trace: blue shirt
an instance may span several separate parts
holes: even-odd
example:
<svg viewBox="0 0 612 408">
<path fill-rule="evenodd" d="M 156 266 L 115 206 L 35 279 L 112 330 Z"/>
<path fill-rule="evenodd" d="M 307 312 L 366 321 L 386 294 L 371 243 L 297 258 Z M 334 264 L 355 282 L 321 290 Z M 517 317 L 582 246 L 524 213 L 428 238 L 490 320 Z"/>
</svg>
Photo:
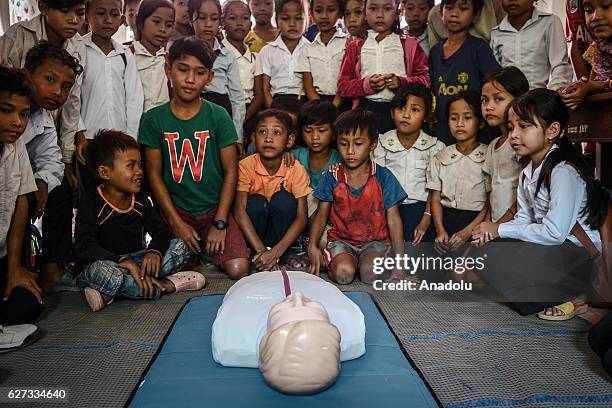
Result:
<svg viewBox="0 0 612 408">
<path fill-rule="evenodd" d="M 385 207 L 387 210 L 394 206 L 399 204 L 404 201 L 407 197 L 406 193 L 399 182 L 393 174 L 386 168 L 376 164 L 375 173 L 374 175 L 381 188 Z M 331 172 L 325 171 L 318 185 L 315 190 L 314 195 L 318 200 L 329 202 L 333 201 L 333 190 L 338 187 L 339 183 Z M 364 189 L 365 185 L 357 189 L 347 184 L 347 186 L 354 196 L 359 196 Z"/>
<path fill-rule="evenodd" d="M 341 158 L 337 150 L 331 148 L 331 155 L 328 162 L 323 166 L 323 171 L 317 172 L 313 172 L 310 167 L 309 160 L 309 156 L 310 152 L 308 148 L 299 148 L 293 150 L 292 153 L 296 159 L 303 165 L 307 172 L 310 178 L 310 185 L 314 190 L 318 185 L 320 180 L 327 170 L 330 165 L 341 162 Z"/>
<path fill-rule="evenodd" d="M 500 68 L 490 47 L 484 40 L 468 35 L 461 47 L 448 59 L 443 59 L 443 42 L 436 44 L 431 50 L 429 56 L 429 71 L 432 84 L 432 90 L 436 98 L 437 137 L 447 145 L 455 144 L 456 142 L 449 130 L 447 106 L 449 100 L 455 95 L 462 91 L 471 90 L 480 94 L 482 77 L 489 72 Z"/>
<path fill-rule="evenodd" d="M 232 117 L 238 138 L 238 143 L 243 143 L 243 124 L 246 112 L 246 104 L 240 78 L 239 65 L 232 51 L 221 46 L 215 38 L 214 46 L 215 60 L 213 66 L 213 70 L 214 76 L 212 82 L 205 88 L 204 92 L 214 92 L 220 94 L 228 95 L 232 108 Z"/>
</svg>

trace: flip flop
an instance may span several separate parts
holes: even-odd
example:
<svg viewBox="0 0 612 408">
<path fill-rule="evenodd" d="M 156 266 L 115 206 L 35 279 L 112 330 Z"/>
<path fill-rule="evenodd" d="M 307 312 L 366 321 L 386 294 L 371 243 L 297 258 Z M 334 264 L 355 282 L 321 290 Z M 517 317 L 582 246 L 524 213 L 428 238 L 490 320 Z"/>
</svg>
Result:
<svg viewBox="0 0 612 408">
<path fill-rule="evenodd" d="M 588 304 L 575 305 L 570 301 L 569 301 L 559 305 L 553 307 L 560 310 L 565 314 L 559 316 L 547 315 L 545 310 L 541 311 L 537 315 L 540 319 L 552 321 L 563 321 L 571 319 L 576 316 L 588 312 Z"/>
</svg>

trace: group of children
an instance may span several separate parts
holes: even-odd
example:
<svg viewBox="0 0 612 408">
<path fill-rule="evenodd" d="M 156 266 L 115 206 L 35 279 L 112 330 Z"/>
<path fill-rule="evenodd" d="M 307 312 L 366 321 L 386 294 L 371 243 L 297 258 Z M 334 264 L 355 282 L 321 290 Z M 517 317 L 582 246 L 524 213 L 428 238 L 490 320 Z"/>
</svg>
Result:
<svg viewBox="0 0 612 408">
<path fill-rule="evenodd" d="M 503 260 L 507 252 L 492 249 L 483 279 L 511 299 L 531 281 L 516 279 L 517 261 L 526 272 L 544 269 L 534 287 L 553 287 L 542 301 L 515 301 L 518 311 L 550 320 L 568 319 L 584 310 L 594 263 L 572 231 L 578 225 L 595 245 L 602 248 L 598 230 L 605 218 L 608 198 L 564 134 L 569 108 L 577 106 L 588 94 L 612 90 L 612 13 L 608 0 L 584 0 L 584 19 L 595 40 L 592 74 L 574 81 L 560 18 L 539 11 L 532 0 L 443 0 L 437 16 L 427 0 L 316 0 L 251 0 L 248 4 L 238 0 L 174 0 L 40 0 L 40 15 L 11 27 L 0 39 L 0 185 L 4 186 L 0 207 L 0 313 L 5 324 L 32 323 L 39 314 L 43 285 L 55 283 L 71 241 L 72 191 L 79 190 L 75 237 L 76 273 L 92 311 L 100 310 L 116 297 L 153 298 L 168 292 L 202 288 L 202 274 L 181 271 L 196 254 L 206 255 L 232 279 L 286 265 L 316 274 L 325 266 L 332 281 L 345 285 L 358 275 L 366 283 L 378 278 L 373 269 L 373 258 L 400 255 L 422 242 L 433 242 L 439 254 L 449 254 L 470 242 L 479 246 L 492 239 L 524 242 L 524 256 L 515 256 L 511 266 Z M 41 217 L 43 230 L 43 267 L 38 281 L 24 266 L 30 220 Z M 491 41 L 471 35 L 482 14 L 494 8 L 496 2 L 508 14 L 484 31 Z M 135 32 L 135 41 L 123 45 L 112 39 L 124 19 Z M 440 25 L 432 20 L 442 20 L 444 39 L 433 45 L 427 32 Z M 314 41 L 305 38 L 307 14 L 313 19 Z M 547 247 L 568 241 L 571 248 L 551 253 Z M 77 33 L 86 19 L 91 31 L 82 37 Z M 389 270 L 385 277 L 402 279 L 401 270 Z M 400 31 L 400 14 L 409 26 Z"/>
</svg>

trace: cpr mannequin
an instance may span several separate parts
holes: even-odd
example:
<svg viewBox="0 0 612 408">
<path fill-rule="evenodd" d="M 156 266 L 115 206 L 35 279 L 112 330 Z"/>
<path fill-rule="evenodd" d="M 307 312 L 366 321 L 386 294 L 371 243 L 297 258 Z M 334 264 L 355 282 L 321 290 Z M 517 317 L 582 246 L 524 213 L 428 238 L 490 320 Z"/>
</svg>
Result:
<svg viewBox="0 0 612 408">
<path fill-rule="evenodd" d="M 212 330 L 212 347 L 214 360 L 224 366 L 237 367 L 258 367 L 267 383 L 282 392 L 290 394 L 309 394 L 318 392 L 326 388 L 334 382 L 340 370 L 340 362 L 357 358 L 365 353 L 365 331 L 364 318 L 360 309 L 334 286 L 315 276 L 302 272 L 260 272 L 240 280 L 228 291 L 218 312 Z"/>
</svg>

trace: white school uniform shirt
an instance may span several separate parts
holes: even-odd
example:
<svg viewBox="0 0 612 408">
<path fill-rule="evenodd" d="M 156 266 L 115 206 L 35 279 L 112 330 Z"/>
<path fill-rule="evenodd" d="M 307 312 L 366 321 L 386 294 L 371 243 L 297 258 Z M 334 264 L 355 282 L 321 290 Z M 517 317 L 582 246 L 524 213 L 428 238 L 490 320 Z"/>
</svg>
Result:
<svg viewBox="0 0 612 408">
<path fill-rule="evenodd" d="M 502 67 L 515 66 L 523 72 L 528 80 L 531 88 L 547 88 L 555 91 L 569 84 L 572 80 L 573 70 L 568 57 L 567 45 L 562 22 L 558 16 L 542 12 L 535 7 L 532 15 L 519 32 L 509 23 L 507 15 L 499 25 L 493 28 L 490 45 L 496 59 Z"/>
<path fill-rule="evenodd" d="M 521 171 L 521 165 L 508 139 L 498 148 L 494 148 L 501 136 L 491 142 L 488 147 L 485 160 L 483 167 L 483 171 L 487 174 L 490 190 L 490 200 L 492 216 L 492 221 L 495 222 L 500 219 L 513 204 L 516 199 L 516 194 L 519 175 Z"/>
<path fill-rule="evenodd" d="M 570 233 L 577 220 L 594 244 L 601 250 L 601 240 L 599 231 L 591 229 L 586 223 L 587 215 L 580 215 L 587 204 L 586 184 L 575 169 L 570 165 L 563 163 L 558 164 L 552 171 L 549 191 L 546 181 L 542 183 L 537 195 L 535 193 L 539 176 L 541 172 L 542 164 L 534 170 L 531 161 L 520 174 L 517 195 L 517 212 L 513 220 L 499 225 L 498 232 L 500 238 L 509 238 L 544 245 L 561 245 L 567 238 L 576 245 L 582 246 L 578 239 Z M 556 145 L 549 152 L 556 148 Z"/>
<path fill-rule="evenodd" d="M 469 155 L 465 156 L 457 150 L 456 145 L 446 147 L 435 155 L 431 161 L 428 172 L 426 189 L 441 191 L 441 203 L 444 207 L 462 210 L 475 211 L 480 211 L 486 201 L 487 197 L 485 174 L 482 169 L 486 157 L 487 145 L 480 144 Z"/>
<path fill-rule="evenodd" d="M 303 94 L 301 75 L 294 72 L 301 54 L 306 46 L 310 43 L 306 38 L 302 36 L 298 44 L 292 53 L 290 52 L 282 39 L 280 34 L 274 41 L 269 43 L 262 48 L 258 56 L 258 66 L 256 70 L 256 75 L 265 74 L 270 77 L 270 87 L 271 95 L 282 94 L 288 94 L 299 95 Z"/>
<path fill-rule="evenodd" d="M 295 69 L 296 73 L 310 72 L 312 75 L 314 88 L 319 95 L 329 95 L 334 96 L 337 92 L 337 82 L 347 42 L 348 35 L 339 30 L 337 30 L 326 46 L 320 39 L 320 33 L 317 34 L 313 42 L 307 45 L 302 52 Z"/>
<path fill-rule="evenodd" d="M 361 77 L 364 78 L 376 74 L 385 74 L 392 73 L 403 77 L 407 76 L 405 64 L 404 49 L 399 34 L 391 33 L 380 42 L 376 41 L 376 37 L 379 33 L 373 30 L 368 30 L 368 34 L 367 38 L 364 42 L 361 51 Z M 390 102 L 395 94 L 387 88 L 377 93 L 365 97 L 368 99 L 377 102 Z"/>
<path fill-rule="evenodd" d="M 29 20 L 15 23 L 0 38 L 0 65 L 16 68 L 23 68 L 28 51 L 41 41 L 47 41 L 48 39 L 43 15 L 39 14 Z M 59 142 L 62 154 L 62 161 L 66 163 L 72 163 L 75 147 L 75 134 L 86 129 L 80 115 L 81 103 L 81 89 L 82 75 L 78 75 L 67 99 L 63 106 L 52 113 L 56 122 L 61 115 L 61 120 L 59 124 Z M 68 53 L 77 58 L 81 66 L 86 67 L 86 52 L 82 38 L 78 33 L 64 42 L 63 47 Z"/>
<path fill-rule="evenodd" d="M 144 96 L 143 89 L 136 65 L 134 55 L 119 43 L 111 39 L 113 48 L 107 56 L 102 51 L 91 39 L 92 34 L 88 33 L 84 38 L 89 63 L 84 71 L 81 95 L 81 114 L 87 130 L 85 134 L 87 139 L 92 139 L 100 129 L 112 129 L 124 132 L 135 138 L 137 137 L 140 120 L 143 112 Z"/>
<path fill-rule="evenodd" d="M 163 47 L 153 55 L 147 51 L 145 47 L 138 41 L 133 41 L 135 63 L 136 65 L 143 89 L 144 97 L 144 101 L 143 114 L 153 108 L 169 102 L 168 81 L 164 71 L 165 57 L 165 51 Z"/>
<path fill-rule="evenodd" d="M 256 62 L 257 54 L 250 51 L 249 47 L 245 43 L 246 52 L 243 54 L 226 39 L 223 39 L 222 44 L 229 50 L 233 52 L 239 67 L 240 81 L 244 94 L 245 104 L 250 103 L 254 97 L 254 82 L 256 67 Z"/>
<path fill-rule="evenodd" d="M 0 194 L 0 258 L 7 256 L 7 239 L 16 202 L 18 196 L 27 194 L 37 190 L 25 145 L 22 139 L 20 138 L 11 144 L 4 144 L 3 150 L 0 156 L 0 190 L 3 194 Z"/>
<path fill-rule="evenodd" d="M 398 180 L 408 196 L 402 204 L 412 204 L 419 201 L 426 202 L 428 197 L 428 192 L 426 188 L 427 178 L 427 171 L 432 158 L 440 151 L 445 148 L 445 144 L 435 137 L 427 135 L 422 130 L 411 149 L 406 149 L 401 143 L 397 135 L 397 130 L 393 129 L 379 136 L 379 142 L 374 152 L 374 156 L 376 163 L 389 169 Z"/>
<path fill-rule="evenodd" d="M 56 187 L 61 184 L 64 174 L 64 165 L 58 141 L 56 127 L 51 113 L 45 109 L 40 108 L 29 115 L 27 127 L 20 137 L 26 147 L 34 176 L 34 178 L 44 181 L 47 185 L 49 194 Z"/>
</svg>

